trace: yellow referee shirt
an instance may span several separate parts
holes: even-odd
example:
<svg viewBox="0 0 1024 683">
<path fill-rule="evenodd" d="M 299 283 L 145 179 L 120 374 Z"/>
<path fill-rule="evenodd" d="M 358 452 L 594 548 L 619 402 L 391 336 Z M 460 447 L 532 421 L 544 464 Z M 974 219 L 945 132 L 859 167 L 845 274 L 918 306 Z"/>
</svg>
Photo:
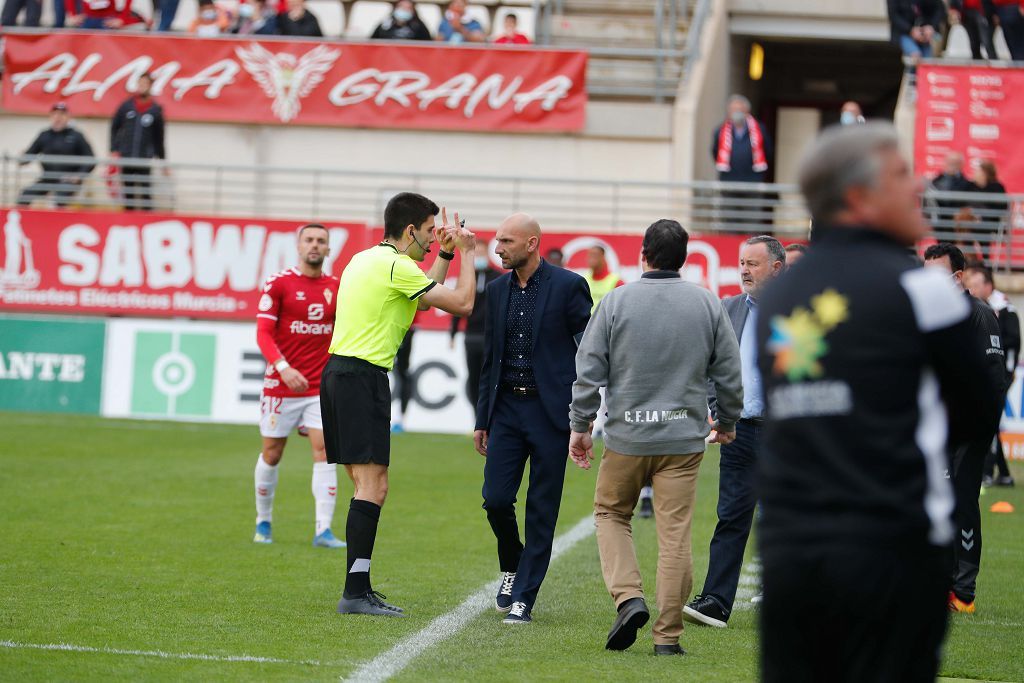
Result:
<svg viewBox="0 0 1024 683">
<path fill-rule="evenodd" d="M 342 273 L 338 290 L 335 326 L 329 350 L 333 354 L 358 358 L 377 366 L 391 369 L 399 347 L 411 325 L 417 309 L 417 299 L 436 285 L 407 254 L 401 253 L 391 243 L 383 242 L 355 255 Z"/>
</svg>

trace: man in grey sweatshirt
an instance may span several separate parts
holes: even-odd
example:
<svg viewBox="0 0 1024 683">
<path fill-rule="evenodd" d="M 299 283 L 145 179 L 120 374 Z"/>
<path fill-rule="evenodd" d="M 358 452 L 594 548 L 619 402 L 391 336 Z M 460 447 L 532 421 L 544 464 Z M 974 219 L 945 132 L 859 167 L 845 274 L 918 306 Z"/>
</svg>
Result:
<svg viewBox="0 0 1024 683">
<path fill-rule="evenodd" d="M 691 524 L 697 474 L 709 434 L 711 443 L 731 443 L 743 405 L 740 355 L 736 335 L 716 295 L 698 286 L 682 281 L 678 272 L 686 258 L 688 235 L 677 221 L 662 219 L 647 228 L 642 249 L 644 273 L 640 281 L 615 289 L 604 298 L 586 329 L 576 356 L 577 375 L 570 410 L 571 436 L 568 453 L 580 468 L 589 469 L 594 450 L 589 431 L 601 404 L 599 389 L 606 386 L 605 451 L 600 463 L 595 494 L 595 517 L 603 577 L 619 612 L 606 642 L 606 649 L 623 650 L 634 644 L 637 632 L 649 619 L 629 523 L 641 489 L 648 479 L 653 482 L 659 549 L 656 602 L 660 613 L 653 627 L 655 654 L 685 654 L 678 642 L 683 629 L 682 606 L 692 587 Z M 717 423 L 708 423 L 707 390 L 709 379 L 717 391 Z"/>
</svg>

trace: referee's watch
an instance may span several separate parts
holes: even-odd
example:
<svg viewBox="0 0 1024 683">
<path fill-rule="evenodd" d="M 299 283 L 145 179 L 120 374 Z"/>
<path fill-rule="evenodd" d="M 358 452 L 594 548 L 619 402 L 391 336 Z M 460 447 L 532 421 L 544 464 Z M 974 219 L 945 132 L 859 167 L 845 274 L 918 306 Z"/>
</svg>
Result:
<svg viewBox="0 0 1024 683">
<path fill-rule="evenodd" d="M 446 252 L 442 249 L 439 249 L 439 257 L 448 261 L 454 260 L 455 252 Z"/>
</svg>

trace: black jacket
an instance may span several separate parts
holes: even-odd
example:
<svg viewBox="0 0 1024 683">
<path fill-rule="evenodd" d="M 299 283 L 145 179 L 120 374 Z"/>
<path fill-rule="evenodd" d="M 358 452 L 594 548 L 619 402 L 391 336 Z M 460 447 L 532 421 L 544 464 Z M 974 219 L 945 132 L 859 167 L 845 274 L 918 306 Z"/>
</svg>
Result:
<svg viewBox="0 0 1024 683">
<path fill-rule="evenodd" d="M 118 109 L 111 123 L 110 142 L 110 151 L 118 153 L 124 158 L 165 159 L 164 139 L 165 121 L 162 109 L 157 102 L 150 100 L 147 107 L 140 109 L 138 98 L 132 97 L 125 101 Z"/>
<path fill-rule="evenodd" d="M 37 154 L 50 155 L 94 157 L 93 150 L 82 133 L 71 127 L 67 127 L 60 131 L 48 129 L 39 134 L 24 155 L 33 155 Z M 84 175 L 90 173 L 96 164 L 90 159 L 77 163 L 58 163 L 50 162 L 42 163 L 43 173 L 52 174 L 79 174 Z"/>
<path fill-rule="evenodd" d="M 277 18 L 277 31 L 279 35 L 310 37 L 322 37 L 323 35 L 317 18 L 310 11 L 306 10 L 301 18 L 297 21 L 290 18 L 287 12 L 279 14 Z"/>
<path fill-rule="evenodd" d="M 887 0 L 892 42 L 898 44 L 901 36 L 908 35 L 913 27 L 927 25 L 932 26 L 936 32 L 940 32 L 946 18 L 946 7 L 943 0 Z"/>
<path fill-rule="evenodd" d="M 407 24 L 398 24 L 390 15 L 378 25 L 370 37 L 374 39 L 407 40 L 431 40 L 432 38 L 429 30 L 416 15 Z"/>
<path fill-rule="evenodd" d="M 809 254 L 765 289 L 758 321 L 759 365 L 763 376 L 768 417 L 759 458 L 762 510 L 761 539 L 764 544 L 834 543 L 871 548 L 899 546 L 912 549 L 947 544 L 952 540 L 953 490 L 943 474 L 948 465 L 946 433 L 955 445 L 973 441 L 989 431 L 992 397 L 997 393 L 969 319 L 971 307 L 944 272 L 920 266 L 907 250 L 881 233 L 869 229 L 817 227 Z"/>
<path fill-rule="evenodd" d="M 593 303 L 585 280 L 573 271 L 541 262 L 540 287 L 533 322 L 533 368 L 539 396 L 552 425 L 569 433 L 569 408 L 572 398 L 572 386 L 576 378 L 575 356 L 579 341 L 588 323 Z M 506 344 L 506 323 L 511 278 L 515 273 L 511 271 L 494 280 L 486 286 L 485 348 L 480 380 L 475 430 L 489 430 L 503 368 L 503 356 Z"/>
<path fill-rule="evenodd" d="M 464 331 L 467 336 L 483 336 L 485 332 L 486 308 L 486 300 L 485 291 L 488 284 L 502 275 L 489 267 L 481 271 L 479 269 L 476 274 L 476 291 L 474 307 L 471 315 L 467 318 Z M 459 327 L 462 318 L 453 315 L 450 327 L 450 336 L 454 339 Z"/>
<path fill-rule="evenodd" d="M 993 436 L 998 429 L 1005 392 L 1009 387 L 1007 381 L 1006 353 L 1003 344 L 1000 324 L 996 314 L 989 305 L 965 292 L 971 306 L 970 324 L 984 357 L 987 378 L 989 383 L 999 387 L 990 404 L 992 420 L 990 424 Z"/>
<path fill-rule="evenodd" d="M 999 324 L 1002 346 L 1005 353 L 1007 380 L 1007 388 L 1013 381 L 1014 375 L 1019 358 L 1021 343 L 1020 321 L 1015 309 L 1007 304 L 1007 307 L 995 313 Z"/>
</svg>

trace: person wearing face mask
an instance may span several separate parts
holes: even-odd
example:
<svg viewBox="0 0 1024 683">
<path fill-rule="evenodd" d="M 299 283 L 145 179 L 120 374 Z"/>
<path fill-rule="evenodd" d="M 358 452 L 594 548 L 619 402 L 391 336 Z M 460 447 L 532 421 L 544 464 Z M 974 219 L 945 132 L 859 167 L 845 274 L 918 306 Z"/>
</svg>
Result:
<svg viewBox="0 0 1024 683">
<path fill-rule="evenodd" d="M 858 103 L 854 101 L 847 101 L 842 106 L 840 118 L 840 124 L 846 126 L 850 125 L 863 124 L 866 120 Z"/>
<path fill-rule="evenodd" d="M 467 398 L 475 410 L 479 393 L 480 372 L 483 362 L 485 345 L 484 338 L 484 327 L 486 316 L 486 301 L 485 292 L 487 284 L 501 276 L 499 272 L 490 267 L 486 241 L 477 241 L 474 256 L 474 267 L 476 274 L 476 295 L 473 313 L 465 318 L 464 337 L 464 345 L 468 374 L 466 389 Z M 450 348 L 454 349 L 456 336 L 462 319 L 453 315 L 450 330 Z"/>
<path fill-rule="evenodd" d="M 711 154 L 715 162 L 719 180 L 729 182 L 749 182 L 760 183 L 765 181 L 772 155 L 772 145 L 763 123 L 757 121 L 751 114 L 751 105 L 749 99 L 736 93 L 729 98 L 727 109 L 727 118 L 714 134 L 711 147 Z"/>
<path fill-rule="evenodd" d="M 486 37 L 483 28 L 479 22 L 466 16 L 466 0 L 452 0 L 439 27 L 435 40 L 442 42 L 457 43 L 471 42 L 478 43 L 485 43 Z"/>
<path fill-rule="evenodd" d="M 212 0 L 199 0 L 199 11 L 197 16 L 191 23 L 188 30 L 189 33 L 198 37 L 212 37 L 228 32 L 230 24 L 230 17 L 227 12 L 216 6 Z"/>
<path fill-rule="evenodd" d="M 393 12 L 379 24 L 371 36 L 372 39 L 403 40 L 431 40 L 432 38 L 429 31 L 416 12 L 415 4 L 410 0 L 398 0 L 394 5 Z"/>
<path fill-rule="evenodd" d="M 230 33 L 241 35 L 273 35 L 277 33 L 276 14 L 267 5 L 264 0 L 255 0 L 254 2 L 241 4 L 238 9 L 238 16 Z"/>
</svg>

